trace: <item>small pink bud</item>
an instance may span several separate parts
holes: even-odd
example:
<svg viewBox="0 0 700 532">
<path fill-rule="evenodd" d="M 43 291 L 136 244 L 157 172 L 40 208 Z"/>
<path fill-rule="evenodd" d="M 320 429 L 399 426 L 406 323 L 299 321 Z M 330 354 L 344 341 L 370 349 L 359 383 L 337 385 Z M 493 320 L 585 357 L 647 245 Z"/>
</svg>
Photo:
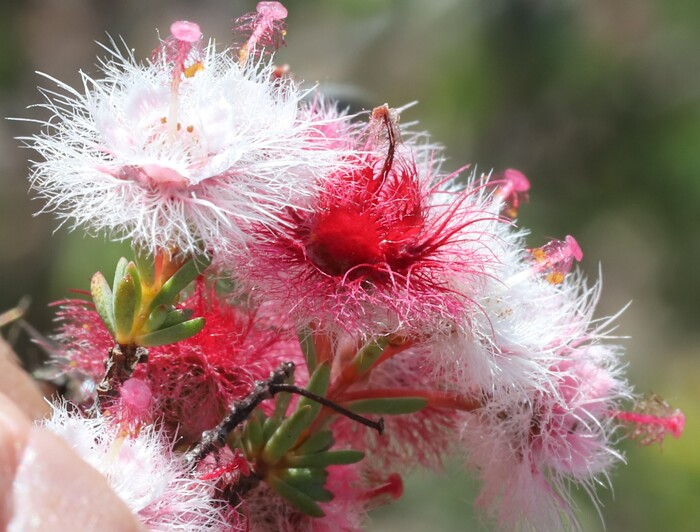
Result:
<svg viewBox="0 0 700 532">
<path fill-rule="evenodd" d="M 191 43 L 198 41 L 202 36 L 201 30 L 199 25 L 193 22 L 185 21 L 175 21 L 170 27 L 171 36 L 180 41 Z"/>
<path fill-rule="evenodd" d="M 119 391 L 123 403 L 135 412 L 142 412 L 147 410 L 151 404 L 152 394 L 150 388 L 144 381 L 136 378 L 130 378 L 123 383 Z"/>
</svg>

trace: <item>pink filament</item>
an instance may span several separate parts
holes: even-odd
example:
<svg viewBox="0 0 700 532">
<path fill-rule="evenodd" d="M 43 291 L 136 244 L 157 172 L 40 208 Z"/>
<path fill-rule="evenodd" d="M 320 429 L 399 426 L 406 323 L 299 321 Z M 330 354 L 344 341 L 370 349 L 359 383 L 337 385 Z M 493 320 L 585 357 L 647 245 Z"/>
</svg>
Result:
<svg viewBox="0 0 700 532">
<path fill-rule="evenodd" d="M 377 486 L 365 492 L 363 497 L 367 500 L 371 500 L 382 496 L 389 495 L 392 499 L 397 500 L 403 495 L 404 487 L 402 477 L 397 473 L 391 473 L 384 483 Z"/>
<path fill-rule="evenodd" d="M 632 412 L 620 411 L 615 413 L 614 417 L 623 421 L 637 425 L 637 435 L 646 435 L 641 443 L 650 443 L 653 441 L 661 441 L 666 433 L 671 434 L 675 439 L 681 436 L 685 426 L 685 416 L 681 410 L 677 409 L 667 416 L 662 416 Z"/>
</svg>

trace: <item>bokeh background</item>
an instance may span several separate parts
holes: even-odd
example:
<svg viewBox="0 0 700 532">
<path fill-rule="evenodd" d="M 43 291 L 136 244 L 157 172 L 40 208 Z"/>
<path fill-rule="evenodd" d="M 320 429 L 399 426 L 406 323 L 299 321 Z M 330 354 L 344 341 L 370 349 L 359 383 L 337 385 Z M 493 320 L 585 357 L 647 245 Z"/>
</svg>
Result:
<svg viewBox="0 0 700 532">
<path fill-rule="evenodd" d="M 686 412 L 688 421 L 685 437 L 650 449 L 623 445 L 629 465 L 613 471 L 613 489 L 598 490 L 607 531 L 700 531 L 700 365 L 700 267 L 700 3 L 695 0 L 289 0 L 288 47 L 279 52 L 278 61 L 289 63 L 296 76 L 359 108 L 420 102 L 403 115 L 404 122 L 416 120 L 446 147 L 448 170 L 471 162 L 483 170 L 517 167 L 532 179 L 531 202 L 521 210 L 520 224 L 532 229 L 531 245 L 539 246 L 552 237 L 574 234 L 586 252 L 582 267 L 593 280 L 602 272 L 605 287 L 598 315 L 611 315 L 631 300 L 632 305 L 617 322 L 626 344 L 629 373 L 639 392 L 655 391 Z M 252 1 L 100 0 L 3 0 L 0 4 L 0 116 L 37 118 L 41 112 L 25 108 L 41 100 L 35 85 L 51 86 L 33 72 L 41 71 L 77 86 L 79 68 L 93 74 L 105 33 L 122 36 L 144 58 L 154 46 L 157 27 L 165 34 L 173 19 L 198 20 L 206 34 L 225 44 L 230 38 L 230 19 L 255 8 Z M 25 320 L 43 334 L 51 329 L 49 302 L 67 296 L 67 288 L 85 288 L 96 269 L 110 270 L 125 247 L 60 229 L 52 216 L 31 216 L 42 206 L 28 194 L 27 160 L 34 156 L 14 138 L 37 131 L 33 124 L 0 121 L 0 313 L 29 294 L 33 301 Z M 448 463 L 448 474 L 417 473 L 409 479 L 404 499 L 375 513 L 371 531 L 436 531 L 489 530 L 470 510 L 477 483 Z M 12 340 L 30 367 L 42 358 L 42 353 L 19 329 L 5 328 L 1 332 Z M 580 497 L 585 531 L 604 529 L 591 503 Z"/>
</svg>

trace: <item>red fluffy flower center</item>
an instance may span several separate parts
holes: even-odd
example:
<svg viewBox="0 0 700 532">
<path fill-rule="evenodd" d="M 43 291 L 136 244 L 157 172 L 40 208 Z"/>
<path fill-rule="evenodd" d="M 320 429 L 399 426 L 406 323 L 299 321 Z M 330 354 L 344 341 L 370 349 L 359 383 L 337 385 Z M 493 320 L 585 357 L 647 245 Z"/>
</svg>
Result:
<svg viewBox="0 0 700 532">
<path fill-rule="evenodd" d="M 330 275 L 344 275 L 351 271 L 352 277 L 364 277 L 374 272 L 390 270 L 395 272 L 404 270 L 411 263 L 418 246 L 418 240 L 424 221 L 421 211 L 420 195 L 414 174 L 408 171 L 393 173 L 386 179 L 377 179 L 369 167 L 350 176 L 345 177 L 343 185 L 349 189 L 339 196 L 326 197 L 322 208 L 310 221 L 306 241 L 306 255 L 321 270 Z"/>
<path fill-rule="evenodd" d="M 319 216 L 311 233 L 307 251 L 310 258 L 321 270 L 332 275 L 341 275 L 356 266 L 364 264 L 377 264 L 385 261 L 381 229 L 376 218 L 369 213 L 359 211 L 350 207 L 334 208 Z"/>
</svg>

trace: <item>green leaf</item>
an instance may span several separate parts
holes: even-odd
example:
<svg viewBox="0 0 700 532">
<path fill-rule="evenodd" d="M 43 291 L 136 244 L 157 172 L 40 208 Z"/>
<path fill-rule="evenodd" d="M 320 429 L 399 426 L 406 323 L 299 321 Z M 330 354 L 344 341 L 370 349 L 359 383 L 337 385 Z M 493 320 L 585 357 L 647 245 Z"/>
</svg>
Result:
<svg viewBox="0 0 700 532">
<path fill-rule="evenodd" d="M 101 272 L 96 272 L 92 277 L 90 286 L 92 298 L 96 308 L 97 312 L 112 336 L 115 336 L 113 300 L 113 294 L 107 281 Z"/>
<path fill-rule="evenodd" d="M 192 309 L 177 309 L 168 312 L 164 321 L 160 328 L 166 328 L 191 319 L 194 312 Z"/>
<path fill-rule="evenodd" d="M 316 369 L 317 361 L 317 355 L 315 346 L 313 333 L 310 328 L 300 328 L 297 332 L 298 339 L 302 350 L 309 373 L 313 373 Z"/>
<path fill-rule="evenodd" d="M 141 306 L 142 293 L 142 289 L 140 276 L 137 268 L 134 262 L 129 262 L 126 268 L 125 273 L 131 276 L 133 280 L 135 292 L 135 299 L 134 306 L 135 312 L 139 310 Z M 140 319 L 145 320 L 147 316 L 144 316 Z"/>
<path fill-rule="evenodd" d="M 362 460 L 365 455 L 363 452 L 355 450 L 337 450 L 312 454 L 291 456 L 287 457 L 286 462 L 290 467 L 325 467 L 333 465 L 346 465 L 356 463 Z"/>
<path fill-rule="evenodd" d="M 317 367 L 316 371 L 311 375 L 306 390 L 320 396 L 324 396 L 327 392 L 330 381 L 330 374 L 331 372 L 330 363 L 326 361 Z M 321 404 L 307 397 L 303 397 L 299 400 L 297 410 L 307 406 L 311 406 L 311 422 L 315 420 L 322 407 Z"/>
<path fill-rule="evenodd" d="M 168 305 L 159 305 L 152 311 L 143 329 L 144 332 L 151 332 L 163 327 L 168 313 L 171 307 Z"/>
<path fill-rule="evenodd" d="M 313 484 L 324 485 L 328 477 L 328 472 L 323 468 L 314 467 L 294 468 L 285 468 L 283 477 L 286 482 L 296 485 L 307 484 Z"/>
<path fill-rule="evenodd" d="M 252 415 L 248 421 L 246 426 L 245 439 L 247 446 L 248 457 L 254 457 L 262 447 L 264 443 L 263 436 L 263 427 L 260 416 L 256 415 Z"/>
<path fill-rule="evenodd" d="M 332 447 L 335 442 L 332 431 L 328 430 L 325 430 L 316 432 L 306 439 L 304 443 L 294 450 L 296 454 L 303 455 L 326 451 Z"/>
<path fill-rule="evenodd" d="M 369 343 L 362 348 L 355 356 L 351 362 L 357 370 L 358 374 L 362 375 L 369 370 L 376 361 L 381 355 L 388 344 L 388 337 L 381 337 L 376 340 Z"/>
<path fill-rule="evenodd" d="M 318 481 L 301 481 L 297 478 L 283 475 L 282 480 L 311 498 L 312 499 L 319 502 L 331 502 L 334 498 L 334 494 L 324 488 L 325 479 Z"/>
<path fill-rule="evenodd" d="M 153 257 L 146 251 L 142 249 L 134 249 L 134 260 L 138 269 L 142 283 L 147 287 L 153 286 L 155 279 L 155 267 Z"/>
<path fill-rule="evenodd" d="M 125 344 L 131 342 L 131 333 L 133 325 L 136 308 L 137 298 L 137 292 L 134 280 L 130 274 L 126 273 L 119 281 L 116 285 L 116 290 L 114 293 L 114 318 L 116 338 L 117 342 L 121 344 Z"/>
<path fill-rule="evenodd" d="M 191 258 L 181 266 L 173 276 L 165 282 L 152 301 L 149 307 L 149 311 L 162 304 L 172 304 L 181 291 L 191 283 L 212 261 L 207 257 L 201 257 L 197 260 Z"/>
<path fill-rule="evenodd" d="M 273 416 L 265 420 L 263 427 L 263 441 L 267 442 L 280 426 L 282 418 L 278 418 L 273 415 Z M 278 402 L 282 394 L 278 394 L 276 397 Z M 283 395 L 289 395 L 288 393 Z"/>
<path fill-rule="evenodd" d="M 271 418 L 275 419 L 279 423 L 286 415 L 287 410 L 292 397 L 291 393 L 282 392 L 275 395 L 275 408 Z M 285 383 L 289 384 L 293 384 L 293 374 L 289 378 L 285 379 Z M 268 438 L 272 434 L 268 434 Z"/>
<path fill-rule="evenodd" d="M 427 399 L 420 397 L 401 397 L 395 398 L 384 398 L 366 399 L 349 402 L 343 405 L 347 408 L 356 413 L 365 414 L 395 415 L 415 413 L 426 407 L 428 403 Z"/>
<path fill-rule="evenodd" d="M 129 261 L 125 257 L 121 257 L 118 262 L 116 267 L 114 276 L 113 281 L 113 293 L 116 293 L 117 289 L 117 285 L 119 281 L 123 278 L 126 272 L 126 268 Z"/>
<path fill-rule="evenodd" d="M 185 322 L 139 336 L 135 340 L 138 345 L 145 347 L 152 347 L 176 343 L 191 337 L 200 332 L 204 326 L 205 322 L 204 318 L 200 317 Z"/>
<path fill-rule="evenodd" d="M 309 404 L 300 408 L 282 422 L 279 427 L 270 438 L 267 442 L 262 453 L 262 459 L 269 464 L 273 464 L 279 461 L 296 443 L 302 432 L 307 429 L 311 422 L 312 408 Z"/>
<path fill-rule="evenodd" d="M 309 516 L 319 518 L 324 516 L 325 514 L 318 504 L 311 498 L 311 497 L 277 477 L 271 476 L 266 479 L 267 483 L 282 497 L 294 507 L 301 512 Z"/>
</svg>

